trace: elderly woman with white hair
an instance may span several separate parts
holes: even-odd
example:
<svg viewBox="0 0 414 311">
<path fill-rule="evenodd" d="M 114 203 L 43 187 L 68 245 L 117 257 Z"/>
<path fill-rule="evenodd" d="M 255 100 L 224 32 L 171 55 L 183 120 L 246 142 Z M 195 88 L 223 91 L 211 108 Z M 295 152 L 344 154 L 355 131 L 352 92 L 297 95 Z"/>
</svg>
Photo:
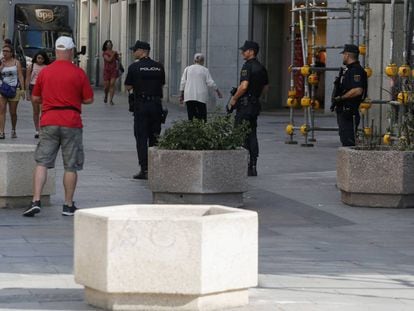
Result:
<svg viewBox="0 0 414 311">
<path fill-rule="evenodd" d="M 206 121 L 207 119 L 207 111 L 206 104 L 208 103 L 209 95 L 209 87 L 215 90 L 219 98 L 222 98 L 222 95 L 211 76 L 208 69 L 204 65 L 204 55 L 200 53 L 196 53 L 194 56 L 194 64 L 191 65 L 185 68 L 181 79 L 180 88 L 181 95 L 180 100 L 181 103 L 185 102 L 188 114 L 188 119 L 191 120 L 195 118 Z"/>
</svg>

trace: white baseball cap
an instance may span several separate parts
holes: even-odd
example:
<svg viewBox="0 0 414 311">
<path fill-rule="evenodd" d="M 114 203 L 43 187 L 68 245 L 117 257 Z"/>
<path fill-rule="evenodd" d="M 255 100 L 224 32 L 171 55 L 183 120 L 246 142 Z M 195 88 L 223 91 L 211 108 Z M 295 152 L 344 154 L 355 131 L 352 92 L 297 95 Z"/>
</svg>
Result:
<svg viewBox="0 0 414 311">
<path fill-rule="evenodd" d="M 60 36 L 56 41 L 55 45 L 55 49 L 58 50 L 68 50 L 72 49 L 76 47 L 74 43 L 72 38 L 67 36 Z"/>
</svg>

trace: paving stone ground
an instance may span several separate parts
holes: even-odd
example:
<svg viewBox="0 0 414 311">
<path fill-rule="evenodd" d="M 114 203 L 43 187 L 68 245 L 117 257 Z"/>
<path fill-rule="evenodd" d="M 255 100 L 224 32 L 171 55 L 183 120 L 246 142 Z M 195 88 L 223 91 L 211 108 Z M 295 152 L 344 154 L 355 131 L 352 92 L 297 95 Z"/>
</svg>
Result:
<svg viewBox="0 0 414 311">
<path fill-rule="evenodd" d="M 316 134 L 317 144 L 312 148 L 284 144 L 284 128 L 288 120 L 287 112 L 264 113 L 259 120 L 260 157 L 258 163 L 258 177 L 249 179 L 249 190 L 245 196 L 245 208 L 258 211 L 260 220 L 259 287 L 250 290 L 251 305 L 231 311 L 311 311 L 354 310 L 393 311 L 414 310 L 414 209 L 398 210 L 349 207 L 340 202 L 340 195 L 336 187 L 335 156 L 339 141 L 335 132 L 321 132 Z M 51 199 L 51 206 L 45 207 L 36 218 L 25 218 L 20 215 L 25 207 L 13 209 L 0 208 L 0 310 L 96 310 L 84 302 L 82 288 L 73 281 L 73 218 L 65 218 L 60 214 L 63 201 L 62 164 L 60 159 L 57 165 L 57 193 Z M 126 96 L 117 96 L 114 106 L 104 105 L 102 90 L 96 90 L 96 102 L 84 109 L 84 139 L 86 155 L 85 169 L 80 173 L 76 199 L 79 208 L 88 208 L 118 204 L 151 203 L 151 195 L 146 181 L 137 181 L 130 178 L 138 170 L 132 126 L 132 117 L 127 111 Z M 10 120 L 7 116 L 7 139 L 0 143 L 34 143 L 30 102 L 20 102 L 18 110 L 17 140 L 10 140 Z M 168 127 L 173 120 L 186 118 L 184 108 L 169 103 Z M 317 117 L 317 126 L 335 126 L 335 117 Z M 302 124 L 302 117 L 297 117 L 297 124 Z"/>
</svg>

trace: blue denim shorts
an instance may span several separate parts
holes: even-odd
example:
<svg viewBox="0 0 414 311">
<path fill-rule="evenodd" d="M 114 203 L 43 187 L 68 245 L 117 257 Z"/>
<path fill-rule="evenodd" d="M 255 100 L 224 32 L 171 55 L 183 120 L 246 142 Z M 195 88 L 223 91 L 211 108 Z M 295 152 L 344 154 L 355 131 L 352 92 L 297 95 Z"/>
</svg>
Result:
<svg viewBox="0 0 414 311">
<path fill-rule="evenodd" d="M 83 169 L 84 158 L 83 141 L 82 134 L 83 132 L 81 128 L 72 128 L 57 126 L 43 126 L 40 131 L 40 139 L 35 152 L 35 161 L 40 165 L 49 168 L 55 168 L 55 162 L 59 148 L 62 150 L 63 163 L 65 171 L 77 171 Z"/>
</svg>

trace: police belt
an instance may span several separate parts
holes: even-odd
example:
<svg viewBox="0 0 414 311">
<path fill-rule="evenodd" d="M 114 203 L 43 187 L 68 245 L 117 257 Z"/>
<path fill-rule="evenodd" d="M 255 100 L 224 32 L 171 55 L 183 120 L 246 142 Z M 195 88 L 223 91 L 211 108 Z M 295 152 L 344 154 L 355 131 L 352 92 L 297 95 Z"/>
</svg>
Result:
<svg viewBox="0 0 414 311">
<path fill-rule="evenodd" d="M 136 98 L 137 99 L 139 100 L 150 101 L 160 100 L 161 98 L 161 96 L 157 96 L 141 94 L 139 95 L 137 95 Z"/>
<path fill-rule="evenodd" d="M 246 94 L 248 95 L 244 95 L 238 99 L 238 103 L 245 106 L 249 104 L 253 104 L 254 105 L 258 103 L 260 103 L 259 102 L 258 98 L 250 94 Z"/>
</svg>

